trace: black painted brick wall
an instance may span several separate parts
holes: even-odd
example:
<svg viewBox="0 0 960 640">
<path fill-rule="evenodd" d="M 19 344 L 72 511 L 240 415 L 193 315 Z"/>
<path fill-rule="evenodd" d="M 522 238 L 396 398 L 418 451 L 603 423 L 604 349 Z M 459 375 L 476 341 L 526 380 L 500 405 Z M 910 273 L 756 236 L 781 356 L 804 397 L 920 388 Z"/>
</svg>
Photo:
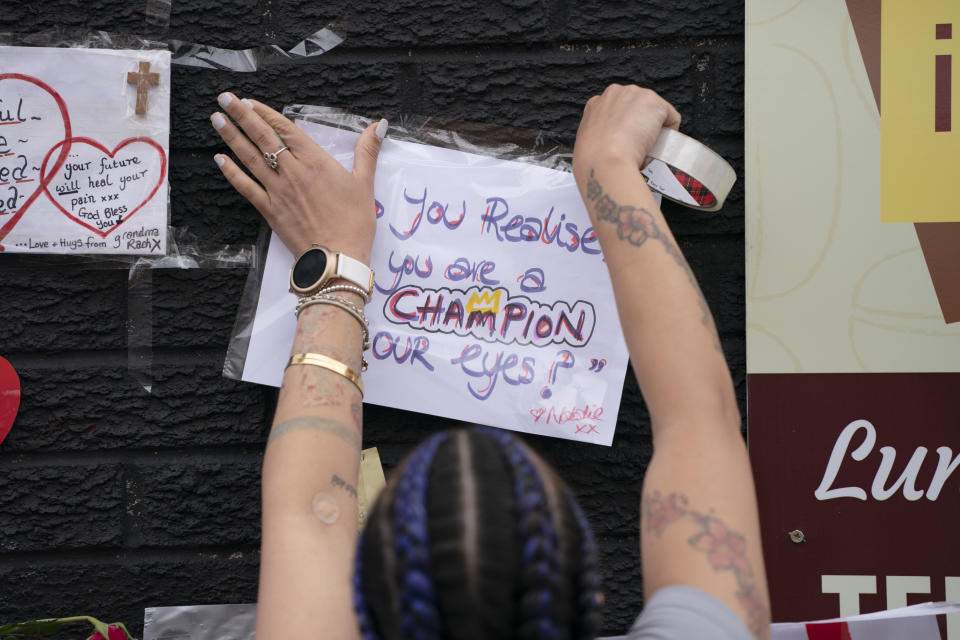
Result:
<svg viewBox="0 0 960 640">
<path fill-rule="evenodd" d="M 23 386 L 21 413 L 0 451 L 0 621 L 79 614 L 124 621 L 140 635 L 144 606 L 252 602 L 256 597 L 259 535 L 258 468 L 276 392 L 222 378 L 220 372 L 245 274 L 242 270 L 156 271 L 153 276 L 153 393 L 148 395 L 127 371 L 127 273 L 117 269 L 23 267 L 0 255 L 0 351 L 19 371 Z M 365 0 L 174 0 L 169 37 L 239 49 L 268 41 L 289 48 L 309 32 L 352 9 L 349 38 L 333 52 L 314 59 L 247 74 L 174 67 L 170 175 L 173 225 L 187 227 L 209 245 L 254 242 L 259 226 L 258 214 L 222 180 L 211 158 L 221 148 L 208 121 L 218 93 L 228 89 L 279 106 L 286 103 L 328 104 L 375 117 L 412 113 L 550 130 L 572 143 L 583 103 L 610 82 L 636 82 L 656 88 L 684 113 L 684 128 L 729 158 L 742 177 L 721 214 L 699 214 L 668 204 L 663 207 L 716 315 L 743 408 L 745 388 L 743 265 L 743 0 L 398 0 L 388 3 Z M 622 633 L 643 604 L 637 547 L 638 493 L 651 446 L 647 414 L 633 378 L 629 374 L 612 449 L 533 437 L 527 439 L 560 469 L 583 503 L 600 539 L 607 598 L 604 632 Z M 49 0 L 4 2 L 0 31 L 36 32 L 58 25 L 135 32 L 144 29 L 138 2 Z M 364 441 L 379 447 L 387 472 L 421 438 L 443 424 L 441 419 L 367 405 Z"/>
</svg>

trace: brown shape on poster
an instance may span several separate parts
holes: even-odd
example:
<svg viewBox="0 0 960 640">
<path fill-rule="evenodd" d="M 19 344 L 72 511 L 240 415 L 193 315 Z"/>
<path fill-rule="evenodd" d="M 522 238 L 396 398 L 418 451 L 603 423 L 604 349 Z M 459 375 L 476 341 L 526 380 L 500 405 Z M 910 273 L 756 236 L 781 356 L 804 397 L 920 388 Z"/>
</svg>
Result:
<svg viewBox="0 0 960 640">
<path fill-rule="evenodd" d="M 960 258 L 960 223 L 948 222 L 946 223 L 918 223 L 914 225 L 941 308 L 946 323 L 960 322 Z"/>
<path fill-rule="evenodd" d="M 881 0 L 846 0 L 848 11 L 854 28 L 861 54 L 879 111 L 880 106 L 881 74 Z"/>
<path fill-rule="evenodd" d="M 914 225 L 945 321 L 947 324 L 960 321 L 960 223 L 950 222 L 946 223 L 918 223 Z M 846 0 L 847 8 L 854 28 L 861 54 L 879 111 L 881 90 L 881 0 Z M 950 37 L 943 25 L 937 25 L 931 36 L 938 38 Z"/>
</svg>

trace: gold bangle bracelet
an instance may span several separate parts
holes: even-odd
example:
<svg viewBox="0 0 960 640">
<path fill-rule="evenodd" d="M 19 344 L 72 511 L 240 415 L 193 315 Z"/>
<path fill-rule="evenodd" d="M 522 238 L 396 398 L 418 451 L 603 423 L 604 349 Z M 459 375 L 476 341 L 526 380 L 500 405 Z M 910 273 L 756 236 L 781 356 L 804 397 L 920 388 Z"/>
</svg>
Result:
<svg viewBox="0 0 960 640">
<path fill-rule="evenodd" d="M 360 393 L 362 398 L 364 394 L 364 387 L 360 376 L 345 364 L 339 361 L 321 354 L 311 353 L 298 353 L 291 356 L 289 361 L 285 367 L 288 368 L 293 365 L 310 365 L 320 367 L 336 373 L 346 378 L 356 386 Z"/>
</svg>

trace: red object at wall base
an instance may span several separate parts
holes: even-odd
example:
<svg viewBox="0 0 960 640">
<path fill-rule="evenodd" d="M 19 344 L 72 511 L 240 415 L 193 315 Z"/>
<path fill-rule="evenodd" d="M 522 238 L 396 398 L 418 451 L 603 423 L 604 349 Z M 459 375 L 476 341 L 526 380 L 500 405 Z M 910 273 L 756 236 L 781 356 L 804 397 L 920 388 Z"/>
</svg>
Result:
<svg viewBox="0 0 960 640">
<path fill-rule="evenodd" d="M 0 356 L 0 444 L 5 439 L 11 428 L 18 412 L 20 400 L 20 383 L 18 375 L 11 364 L 4 358 Z"/>
</svg>

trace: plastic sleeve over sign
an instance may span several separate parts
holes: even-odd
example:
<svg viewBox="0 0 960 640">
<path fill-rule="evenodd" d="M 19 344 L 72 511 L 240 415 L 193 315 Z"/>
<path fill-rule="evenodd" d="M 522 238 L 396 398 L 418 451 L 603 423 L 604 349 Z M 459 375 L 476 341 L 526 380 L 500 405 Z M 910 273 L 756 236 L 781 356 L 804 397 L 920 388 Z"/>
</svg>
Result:
<svg viewBox="0 0 960 640">
<path fill-rule="evenodd" d="M 271 232 L 269 227 L 265 222 L 261 227 L 257 242 L 251 253 L 250 267 L 238 307 L 237 316 L 228 346 L 223 367 L 223 376 L 235 380 L 241 379 L 252 330 L 253 322 L 256 310 L 263 269 L 263 258 L 266 254 Z"/>
<path fill-rule="evenodd" d="M 413 142 L 462 151 L 495 158 L 525 162 L 563 171 L 572 171 L 572 148 L 564 144 L 553 134 L 542 130 L 528 129 L 408 114 L 390 115 L 389 135 L 391 139 Z M 333 107 L 310 105 L 291 105 L 284 108 L 283 114 L 292 119 L 308 121 L 361 133 L 375 119 L 357 115 Z"/>
<path fill-rule="evenodd" d="M 571 171 L 572 149 L 562 144 L 554 135 L 543 131 L 462 121 L 455 121 L 416 115 L 390 115 L 389 138 L 463 151 L 479 155 L 524 162 L 562 171 Z M 248 278 L 238 310 L 237 318 L 224 363 L 223 376 L 238 380 L 242 378 L 262 281 L 264 263 L 262 257 L 266 255 L 270 239 L 269 227 L 264 226 L 254 254 L 257 258 Z M 322 124 L 360 133 L 371 123 L 379 119 L 362 116 L 331 107 L 310 105 L 292 105 L 284 108 L 283 114 L 295 121 L 299 120 Z"/>
<path fill-rule="evenodd" d="M 56 29 L 34 34 L 0 34 L 4 65 L 0 86 L 4 99 L 17 103 L 17 136 L 5 135 L 2 164 L 17 183 L 6 186 L 0 209 L 0 243 L 4 254 L 57 254 L 121 267 L 129 255 L 164 255 L 169 219 L 168 158 L 170 85 L 170 55 L 162 41 L 100 31 L 78 32 Z"/>
<path fill-rule="evenodd" d="M 169 192 L 166 188 L 169 165 L 167 151 L 170 90 L 168 44 L 158 40 L 101 31 L 80 32 L 56 29 L 41 33 L 0 35 L 0 46 L 8 47 L 6 82 L 19 83 L 15 89 L 32 91 L 31 98 L 41 106 L 54 102 L 63 105 L 55 122 L 63 121 L 63 131 L 28 130 L 19 151 L 41 169 L 30 177 L 51 195 L 38 194 L 19 217 L 12 211 L 0 221 L 5 228 L 3 242 L 11 247 L 2 253 L 6 266 L 20 268 L 53 268 L 69 265 L 85 269 L 128 269 L 128 371 L 148 392 L 152 389 L 153 327 L 152 268 L 245 268 L 252 262 L 253 246 L 209 246 L 199 242 L 185 229 L 171 229 Z M 105 76 L 110 92 L 115 91 L 115 117 L 106 120 L 91 104 L 105 94 L 83 89 L 82 79 L 58 74 L 66 49 L 86 49 L 97 53 L 82 62 L 112 68 Z M 160 158 L 155 175 L 139 176 L 150 181 L 150 187 L 133 202 L 124 202 L 139 182 L 129 182 L 134 167 L 126 151 L 139 155 L 139 161 Z M 154 27 L 165 27 L 169 19 L 169 1 L 153 0 L 146 6 Z M 137 114 L 140 87 L 130 81 L 140 74 L 159 81 L 146 89 L 146 113 Z M 44 173 L 44 157 L 69 144 L 62 162 L 49 161 Z M 37 253 L 15 245 L 24 241 L 48 245 Z M 126 209 L 122 225 L 103 217 Z M 105 180 L 103 162 L 108 166 L 111 180 Z M 100 188 L 88 180 L 114 185 Z M 150 64 L 150 69 L 140 69 L 139 63 Z"/>
</svg>

